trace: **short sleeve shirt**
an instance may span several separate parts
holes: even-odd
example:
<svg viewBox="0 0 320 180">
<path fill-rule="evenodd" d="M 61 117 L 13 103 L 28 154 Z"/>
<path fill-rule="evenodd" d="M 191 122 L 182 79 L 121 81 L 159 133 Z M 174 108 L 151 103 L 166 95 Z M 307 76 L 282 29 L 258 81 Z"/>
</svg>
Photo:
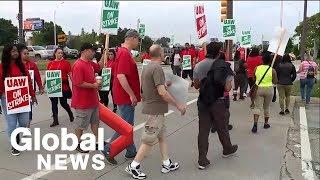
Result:
<svg viewBox="0 0 320 180">
<path fill-rule="evenodd" d="M 130 52 L 127 48 L 123 47 L 120 47 L 117 52 L 116 54 L 116 58 L 114 64 L 115 77 L 119 74 L 124 74 L 127 79 L 128 82 L 138 101 L 139 103 L 141 100 L 140 87 L 140 83 L 138 71 L 136 63 L 133 58 Z M 118 79 L 118 78 L 114 78 L 113 83 L 113 89 L 114 97 L 115 104 L 120 105 L 126 105 L 131 104 L 130 96 L 127 93 L 122 87 Z"/>
<path fill-rule="evenodd" d="M 52 61 L 47 64 L 47 70 L 61 70 L 62 85 L 62 89 L 65 91 L 69 90 L 70 89 L 69 84 L 68 76 L 71 71 L 71 65 L 67 60 L 61 59 L 63 60 L 56 60 Z"/>
<path fill-rule="evenodd" d="M 159 94 L 157 88 L 158 85 L 164 85 L 165 83 L 165 77 L 164 72 L 160 64 L 156 62 L 151 62 L 144 68 L 143 69 L 141 79 L 142 80 L 141 85 L 142 83 L 142 113 L 152 115 L 163 115 L 163 114 L 168 112 L 168 103 L 163 100 L 162 98 Z"/>
<path fill-rule="evenodd" d="M 85 61 L 80 59 L 78 59 L 75 63 L 72 70 L 72 86 L 73 84 L 72 93 L 73 91 L 71 102 L 71 106 L 76 109 L 89 109 L 96 108 L 99 104 L 98 94 L 98 90 L 97 89 L 89 88 L 85 88 L 79 87 L 79 85 L 85 82 L 90 83 L 96 83 L 94 70 L 91 63 L 89 61 Z"/>
</svg>

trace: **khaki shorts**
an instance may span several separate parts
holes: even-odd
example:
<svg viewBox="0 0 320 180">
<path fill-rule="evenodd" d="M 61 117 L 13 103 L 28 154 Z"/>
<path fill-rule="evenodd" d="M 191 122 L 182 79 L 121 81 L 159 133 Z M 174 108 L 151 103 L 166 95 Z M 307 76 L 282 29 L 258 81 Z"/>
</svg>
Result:
<svg viewBox="0 0 320 180">
<path fill-rule="evenodd" d="M 99 114 L 98 107 L 90 109 L 75 109 L 75 122 L 77 126 L 77 129 L 86 130 L 90 124 L 95 124 L 99 125 Z"/>
<path fill-rule="evenodd" d="M 154 145 L 157 139 L 158 140 L 159 138 L 163 138 L 165 137 L 166 127 L 164 123 L 165 117 L 164 119 L 164 115 L 147 115 L 146 117 L 147 119 L 145 124 L 143 133 L 142 134 L 141 141 L 146 144 L 150 145 Z"/>
</svg>

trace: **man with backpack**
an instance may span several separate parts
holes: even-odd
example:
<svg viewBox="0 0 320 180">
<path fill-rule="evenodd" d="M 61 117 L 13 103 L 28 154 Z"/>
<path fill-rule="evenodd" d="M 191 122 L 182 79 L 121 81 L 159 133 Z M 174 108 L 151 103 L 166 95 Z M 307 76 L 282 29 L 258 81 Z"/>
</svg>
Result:
<svg viewBox="0 0 320 180">
<path fill-rule="evenodd" d="M 222 47 L 221 43 L 216 42 L 212 42 L 207 45 L 207 52 L 206 59 L 197 64 L 195 67 L 193 75 L 194 79 L 194 85 L 196 89 L 200 89 L 200 93 L 197 104 L 198 105 L 199 123 L 198 145 L 199 153 L 199 160 L 198 158 L 199 169 L 203 170 L 209 166 L 211 162 L 207 159 L 208 145 L 209 145 L 208 140 L 210 129 L 213 125 L 217 130 L 218 136 L 223 148 L 223 157 L 228 157 L 235 154 L 239 146 L 231 144 L 228 126 L 228 120 L 229 112 L 225 106 L 224 97 L 224 91 L 230 91 L 232 87 L 232 79 L 233 73 L 231 68 L 225 61 L 219 58 L 220 52 Z"/>
<path fill-rule="evenodd" d="M 300 79 L 300 88 L 302 101 L 305 101 L 306 105 L 306 107 L 308 107 L 310 103 L 311 92 L 314 85 L 316 81 L 318 65 L 312 59 L 310 55 L 307 55 L 305 59 L 300 65 L 298 72 Z"/>
</svg>

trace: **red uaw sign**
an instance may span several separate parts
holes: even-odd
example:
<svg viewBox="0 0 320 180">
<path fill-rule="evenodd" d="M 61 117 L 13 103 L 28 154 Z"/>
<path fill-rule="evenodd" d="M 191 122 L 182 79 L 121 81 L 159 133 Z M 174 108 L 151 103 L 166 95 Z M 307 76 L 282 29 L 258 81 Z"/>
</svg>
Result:
<svg viewBox="0 0 320 180">
<path fill-rule="evenodd" d="M 6 96 L 7 114 L 13 114 L 26 112 L 30 112 L 31 110 L 30 104 L 29 87 L 28 80 L 27 76 L 22 76 L 18 77 L 15 77 L 5 78 L 5 90 Z"/>
<path fill-rule="evenodd" d="M 194 9 L 195 11 L 196 26 L 197 30 L 198 38 L 201 44 L 202 43 L 205 41 L 206 41 L 207 35 L 207 28 L 206 19 L 204 11 L 204 5 L 197 4 Z"/>
</svg>

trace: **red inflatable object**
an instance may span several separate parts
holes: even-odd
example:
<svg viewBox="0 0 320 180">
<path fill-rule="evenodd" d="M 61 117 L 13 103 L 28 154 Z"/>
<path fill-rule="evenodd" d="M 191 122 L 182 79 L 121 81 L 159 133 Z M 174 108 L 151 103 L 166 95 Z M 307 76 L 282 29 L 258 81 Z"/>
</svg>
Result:
<svg viewBox="0 0 320 180">
<path fill-rule="evenodd" d="M 121 152 L 130 145 L 133 144 L 133 127 L 128 123 L 116 114 L 114 113 L 102 104 L 100 102 L 99 109 L 100 120 L 106 124 L 118 133 L 120 134 L 120 136 L 110 144 L 110 149 L 109 156 L 112 158 L 119 154 Z"/>
</svg>

